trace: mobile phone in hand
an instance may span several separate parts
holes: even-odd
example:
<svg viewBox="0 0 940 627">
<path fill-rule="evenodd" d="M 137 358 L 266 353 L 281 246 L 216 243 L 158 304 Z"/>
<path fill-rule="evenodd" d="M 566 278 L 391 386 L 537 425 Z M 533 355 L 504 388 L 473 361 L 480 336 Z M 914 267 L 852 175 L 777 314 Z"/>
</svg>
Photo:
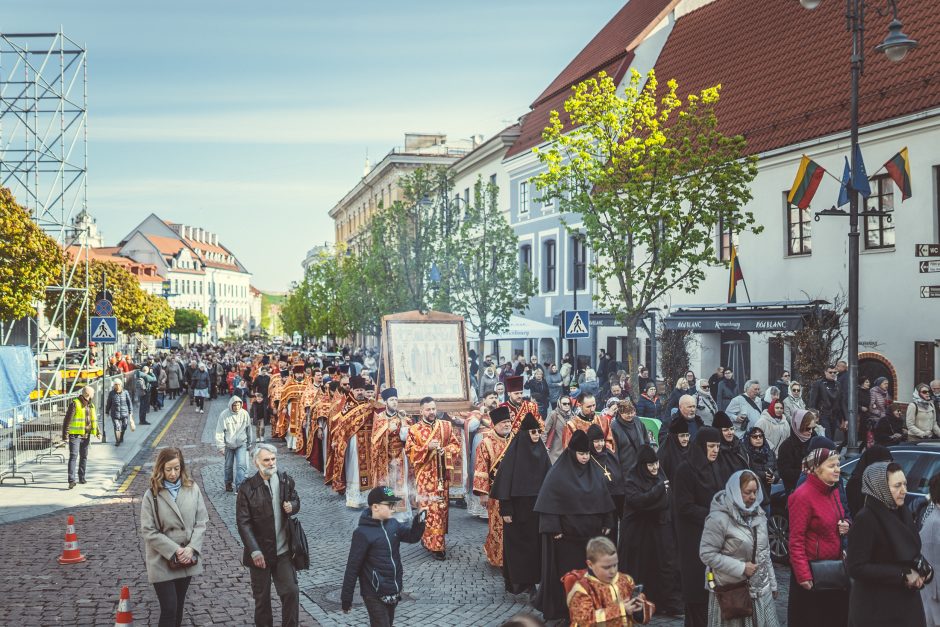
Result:
<svg viewBox="0 0 940 627">
<path fill-rule="evenodd" d="M 634 586 L 631 595 L 631 599 L 635 599 L 639 597 L 639 595 L 643 593 L 644 589 L 644 584 L 638 584 Z"/>
</svg>

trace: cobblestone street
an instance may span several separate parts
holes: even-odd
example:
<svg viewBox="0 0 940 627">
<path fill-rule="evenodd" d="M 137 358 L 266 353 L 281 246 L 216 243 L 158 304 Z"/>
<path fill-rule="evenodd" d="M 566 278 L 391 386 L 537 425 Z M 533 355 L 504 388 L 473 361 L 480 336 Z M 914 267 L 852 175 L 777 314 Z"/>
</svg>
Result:
<svg viewBox="0 0 940 627">
<path fill-rule="evenodd" d="M 159 610 L 152 587 L 147 583 L 138 531 L 140 496 L 145 490 L 155 452 L 149 442 L 131 463 L 142 468 L 132 480 L 119 479 L 109 491 L 91 504 L 0 526 L 0 542 L 7 554 L 0 568 L 0 625 L 112 625 L 121 585 L 129 586 L 136 625 L 155 625 Z M 465 510 L 451 508 L 446 562 L 436 562 L 421 545 L 402 545 L 405 596 L 396 613 L 396 625 L 492 626 L 519 612 L 535 613 L 524 597 L 504 593 L 501 574 L 486 563 L 482 550 L 487 522 L 468 515 Z M 219 400 L 208 405 L 206 414 L 198 414 L 185 404 L 157 445 L 181 447 L 188 465 L 206 495 L 210 519 L 204 554 L 205 574 L 193 579 L 187 599 L 184 625 L 250 625 L 253 608 L 247 569 L 240 564 L 241 551 L 234 520 L 235 495 L 224 491 L 221 458 L 211 443 L 216 415 L 223 405 Z M 311 569 L 299 573 L 303 625 L 365 625 L 369 622 L 357 591 L 352 612 L 345 614 L 340 609 L 339 594 L 350 538 L 362 510 L 350 510 L 322 481 L 322 476 L 297 455 L 281 453 L 278 465 L 296 478 L 301 500 L 300 518 L 306 530 L 311 551 Z M 62 566 L 58 564 L 67 514 L 75 515 L 81 550 L 89 559 L 80 565 Z M 782 593 L 777 608 L 783 618 L 788 570 L 777 569 Z M 653 625 L 680 625 L 682 620 L 656 617 Z M 280 607 L 274 598 L 275 617 Z"/>
</svg>

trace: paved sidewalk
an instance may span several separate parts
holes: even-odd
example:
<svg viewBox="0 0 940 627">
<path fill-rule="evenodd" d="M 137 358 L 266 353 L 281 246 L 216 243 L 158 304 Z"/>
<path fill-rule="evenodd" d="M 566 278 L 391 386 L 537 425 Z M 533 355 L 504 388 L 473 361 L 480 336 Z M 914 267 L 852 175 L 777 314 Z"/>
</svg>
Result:
<svg viewBox="0 0 940 627">
<path fill-rule="evenodd" d="M 0 524 L 23 520 L 86 504 L 107 494 L 114 486 L 114 482 L 126 469 L 131 461 L 148 442 L 158 435 L 165 418 L 179 407 L 176 402 L 168 400 L 163 409 L 148 413 L 148 425 L 138 425 L 136 431 L 128 431 L 123 444 L 119 447 L 114 446 L 114 432 L 109 418 L 105 417 L 108 439 L 107 444 L 94 437 L 90 443 L 86 471 L 87 484 L 78 484 L 73 490 L 68 490 L 67 472 L 68 452 L 67 444 L 59 447 L 54 452 L 61 454 L 64 461 L 50 460 L 43 463 L 28 463 L 20 466 L 20 474 L 26 475 L 28 482 L 24 486 L 19 480 L 9 480 L 0 486 Z M 33 481 L 29 482 L 27 473 L 32 473 Z"/>
</svg>

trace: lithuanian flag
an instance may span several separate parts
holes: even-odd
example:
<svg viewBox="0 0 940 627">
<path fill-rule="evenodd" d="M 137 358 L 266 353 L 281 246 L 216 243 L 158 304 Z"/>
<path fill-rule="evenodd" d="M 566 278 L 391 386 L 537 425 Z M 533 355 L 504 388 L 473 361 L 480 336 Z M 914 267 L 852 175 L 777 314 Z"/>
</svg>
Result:
<svg viewBox="0 0 940 627">
<path fill-rule="evenodd" d="M 908 154 L 908 149 L 905 147 L 888 161 L 884 165 L 887 172 L 901 191 L 902 195 L 902 202 L 912 196 L 910 168 Z"/>
<path fill-rule="evenodd" d="M 736 247 L 731 245 L 730 272 L 728 298 L 728 303 L 736 303 L 736 286 L 739 281 L 743 281 L 744 277 L 736 252 Z"/>
<path fill-rule="evenodd" d="M 803 154 L 797 174 L 788 196 L 788 202 L 804 210 L 808 208 L 811 201 L 819 185 L 823 175 L 826 171 L 818 164 Z"/>
</svg>

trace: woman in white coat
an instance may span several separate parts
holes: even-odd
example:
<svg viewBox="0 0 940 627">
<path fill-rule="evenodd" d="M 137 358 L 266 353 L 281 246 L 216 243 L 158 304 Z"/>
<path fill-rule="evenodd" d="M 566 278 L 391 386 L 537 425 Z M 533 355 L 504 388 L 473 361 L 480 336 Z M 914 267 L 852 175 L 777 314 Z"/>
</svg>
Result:
<svg viewBox="0 0 940 627">
<path fill-rule="evenodd" d="M 187 474 L 182 453 L 178 448 L 164 448 L 158 453 L 150 480 L 150 486 L 141 499 L 141 533 L 146 549 L 145 561 L 149 581 L 153 586 L 160 604 L 159 627 L 179 627 L 182 623 L 186 593 L 192 577 L 202 573 L 202 545 L 208 521 L 207 509 L 200 488 Z M 171 560 L 177 567 L 171 567 Z"/>
</svg>

